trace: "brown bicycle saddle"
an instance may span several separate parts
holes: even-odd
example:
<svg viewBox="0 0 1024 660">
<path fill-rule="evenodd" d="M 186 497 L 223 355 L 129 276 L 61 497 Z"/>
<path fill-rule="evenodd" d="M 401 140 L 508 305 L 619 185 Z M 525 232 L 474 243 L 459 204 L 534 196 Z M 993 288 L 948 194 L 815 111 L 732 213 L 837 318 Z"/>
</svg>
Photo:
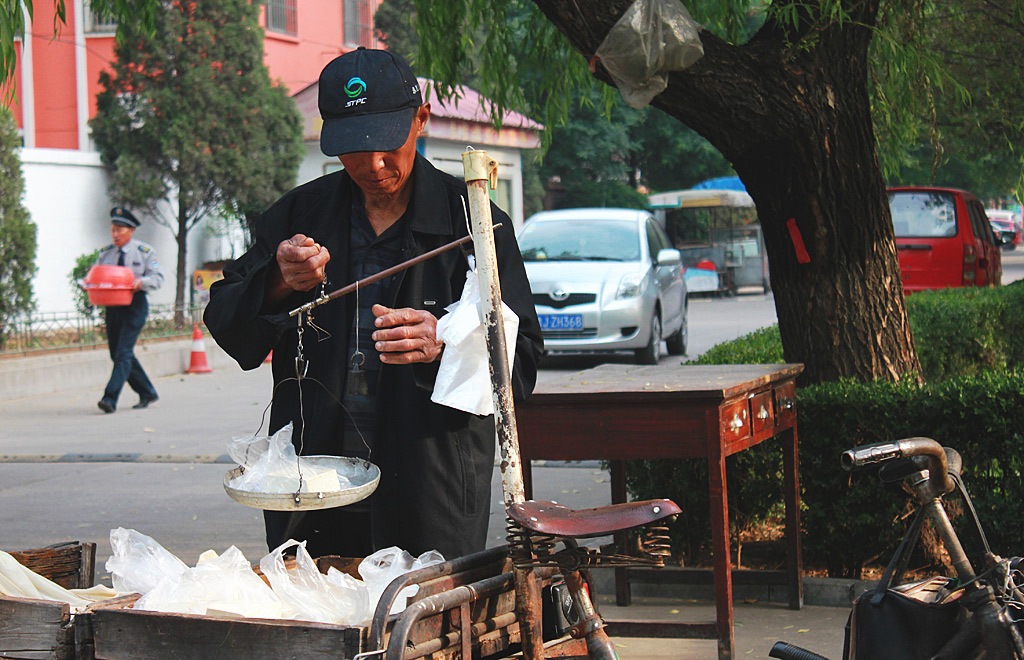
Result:
<svg viewBox="0 0 1024 660">
<path fill-rule="evenodd" d="M 571 538 L 581 538 L 602 536 L 644 526 L 681 513 L 679 506 L 669 499 L 658 499 L 617 504 L 603 507 L 576 510 L 553 502 L 532 500 L 514 504 L 507 508 L 507 514 L 518 525 L 534 533 Z"/>
</svg>

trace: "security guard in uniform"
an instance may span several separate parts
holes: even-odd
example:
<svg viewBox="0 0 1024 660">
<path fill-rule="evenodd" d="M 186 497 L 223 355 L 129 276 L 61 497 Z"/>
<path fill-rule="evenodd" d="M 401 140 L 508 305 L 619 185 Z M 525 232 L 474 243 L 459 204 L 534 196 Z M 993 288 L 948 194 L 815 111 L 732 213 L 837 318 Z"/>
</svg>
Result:
<svg viewBox="0 0 1024 660">
<path fill-rule="evenodd" d="M 134 354 L 134 346 L 148 315 L 147 293 L 158 289 L 163 284 L 163 275 L 160 271 L 155 251 L 150 245 L 133 238 L 133 233 L 141 223 L 130 211 L 122 207 L 115 207 L 110 211 L 112 245 L 106 247 L 99 253 L 96 265 L 117 265 L 129 267 L 135 276 L 133 287 L 134 291 L 132 303 L 127 306 L 106 307 L 106 323 L 109 351 L 113 364 L 113 370 L 98 407 L 106 413 L 113 413 L 116 409 L 118 399 L 125 380 L 141 399 L 133 408 L 145 408 L 158 399 L 157 393 Z"/>
</svg>

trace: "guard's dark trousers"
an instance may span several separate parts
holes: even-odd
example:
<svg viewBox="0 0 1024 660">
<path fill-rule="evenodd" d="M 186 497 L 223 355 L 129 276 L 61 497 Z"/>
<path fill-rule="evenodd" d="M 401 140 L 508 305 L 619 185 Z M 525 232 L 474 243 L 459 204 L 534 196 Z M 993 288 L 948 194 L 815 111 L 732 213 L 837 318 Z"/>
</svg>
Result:
<svg viewBox="0 0 1024 660">
<path fill-rule="evenodd" d="M 105 389 L 103 398 L 115 405 L 125 382 L 139 395 L 142 401 L 157 399 L 156 391 L 134 354 L 134 347 L 148 314 L 148 301 L 145 292 L 137 291 L 130 306 L 106 307 L 106 322 L 109 352 L 113 363 L 112 373 Z"/>
</svg>

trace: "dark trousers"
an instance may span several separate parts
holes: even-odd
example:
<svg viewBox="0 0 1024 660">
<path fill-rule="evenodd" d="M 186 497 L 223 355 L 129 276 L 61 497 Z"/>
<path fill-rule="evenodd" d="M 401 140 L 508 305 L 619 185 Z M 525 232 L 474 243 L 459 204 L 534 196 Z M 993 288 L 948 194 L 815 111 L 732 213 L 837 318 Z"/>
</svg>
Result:
<svg viewBox="0 0 1024 660">
<path fill-rule="evenodd" d="M 108 337 L 108 346 L 113 365 L 111 376 L 105 388 L 103 398 L 116 405 L 119 396 L 125 382 L 144 400 L 157 398 L 157 393 L 134 354 L 134 347 L 148 314 L 148 302 L 146 294 L 140 291 L 135 293 L 131 305 L 106 308 L 106 325 Z"/>
</svg>

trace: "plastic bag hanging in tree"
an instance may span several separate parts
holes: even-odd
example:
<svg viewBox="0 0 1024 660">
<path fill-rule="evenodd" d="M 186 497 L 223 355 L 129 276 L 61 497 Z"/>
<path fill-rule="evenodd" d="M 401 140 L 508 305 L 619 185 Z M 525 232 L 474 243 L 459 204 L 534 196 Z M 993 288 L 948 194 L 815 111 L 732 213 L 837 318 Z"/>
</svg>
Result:
<svg viewBox="0 0 1024 660">
<path fill-rule="evenodd" d="M 699 25 L 693 21 L 685 7 L 677 0 L 636 0 L 610 30 L 595 54 L 610 75 L 627 104 L 638 109 L 647 105 L 667 87 L 668 72 L 686 70 L 703 56 L 703 48 L 699 38 Z"/>
<path fill-rule="evenodd" d="M 469 256 L 470 266 L 460 300 L 446 307 L 447 314 L 438 320 L 436 334 L 438 339 L 444 342 L 445 346 L 431 398 L 433 402 L 477 415 L 491 415 L 494 411 L 489 364 L 481 305 L 480 288 L 473 257 Z M 502 315 L 506 340 L 507 357 L 510 368 L 513 363 L 519 322 L 518 316 L 502 301 Z"/>
</svg>

